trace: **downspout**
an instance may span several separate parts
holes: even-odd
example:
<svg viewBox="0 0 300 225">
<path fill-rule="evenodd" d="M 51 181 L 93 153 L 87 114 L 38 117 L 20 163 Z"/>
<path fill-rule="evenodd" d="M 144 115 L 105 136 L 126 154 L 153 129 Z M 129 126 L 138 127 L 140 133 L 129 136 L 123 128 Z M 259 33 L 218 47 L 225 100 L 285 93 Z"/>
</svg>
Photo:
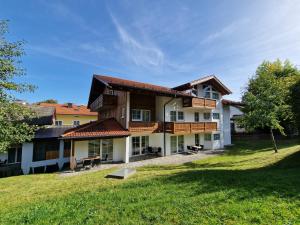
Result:
<svg viewBox="0 0 300 225">
<path fill-rule="evenodd" d="M 176 97 L 176 93 L 173 98 L 168 101 L 164 104 L 164 109 L 163 114 L 164 112 L 163 119 L 163 126 L 164 142 L 164 156 L 166 156 L 166 138 L 165 123 L 165 117 L 166 117 L 165 113 L 166 109 L 166 105 L 173 101 Z"/>
</svg>

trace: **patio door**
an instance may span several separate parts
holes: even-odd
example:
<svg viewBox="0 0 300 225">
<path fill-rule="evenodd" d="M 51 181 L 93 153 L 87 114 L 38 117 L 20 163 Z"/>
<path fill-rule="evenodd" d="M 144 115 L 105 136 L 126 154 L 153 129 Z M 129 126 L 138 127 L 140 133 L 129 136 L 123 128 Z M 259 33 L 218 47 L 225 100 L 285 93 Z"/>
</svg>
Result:
<svg viewBox="0 0 300 225">
<path fill-rule="evenodd" d="M 113 139 L 103 139 L 102 142 L 102 159 L 108 161 L 112 161 L 113 159 Z"/>
<path fill-rule="evenodd" d="M 170 139 L 171 150 L 171 154 L 174 154 L 179 153 L 184 151 L 184 136 L 182 135 L 178 136 L 171 136 Z"/>
</svg>

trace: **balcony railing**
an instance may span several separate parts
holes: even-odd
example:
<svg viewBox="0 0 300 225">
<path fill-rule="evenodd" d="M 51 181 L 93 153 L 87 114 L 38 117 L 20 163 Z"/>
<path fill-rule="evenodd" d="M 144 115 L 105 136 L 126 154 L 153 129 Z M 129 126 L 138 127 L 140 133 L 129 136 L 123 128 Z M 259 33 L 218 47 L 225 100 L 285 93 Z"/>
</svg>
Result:
<svg viewBox="0 0 300 225">
<path fill-rule="evenodd" d="M 217 129 L 217 123 L 215 122 L 166 122 L 165 129 L 166 132 L 174 134 L 180 134 L 195 133 L 199 133 L 216 131 Z"/>
<path fill-rule="evenodd" d="M 192 98 L 183 98 L 183 107 L 188 107 L 205 108 L 212 108 L 210 109 L 216 108 L 216 100 L 203 98 L 194 97 Z"/>
<path fill-rule="evenodd" d="M 162 123 L 160 122 L 146 122 L 133 121 L 129 122 L 129 131 L 132 133 L 139 133 L 137 132 L 144 133 L 153 133 L 162 132 Z"/>
<path fill-rule="evenodd" d="M 90 106 L 91 111 L 96 112 L 101 110 L 106 109 L 112 108 L 117 106 L 117 98 L 119 98 L 115 95 L 101 94 Z"/>
</svg>

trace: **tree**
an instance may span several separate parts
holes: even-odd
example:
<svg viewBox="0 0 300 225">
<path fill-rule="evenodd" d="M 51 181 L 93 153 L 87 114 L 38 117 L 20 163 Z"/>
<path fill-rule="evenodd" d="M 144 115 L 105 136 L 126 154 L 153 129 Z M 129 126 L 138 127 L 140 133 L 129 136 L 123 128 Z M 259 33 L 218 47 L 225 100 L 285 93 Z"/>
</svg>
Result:
<svg viewBox="0 0 300 225">
<path fill-rule="evenodd" d="M 25 83 L 18 83 L 15 81 L 18 76 L 26 75 L 24 69 L 20 67 L 20 58 L 24 53 L 23 48 L 24 41 L 11 42 L 7 41 L 5 37 L 8 31 L 7 21 L 0 20 L 0 152 L 6 151 L 9 146 L 13 144 L 16 144 L 31 140 L 34 134 L 36 127 L 27 123 L 34 114 L 27 108 L 19 104 L 13 102 L 14 98 L 11 93 L 18 92 L 33 91 L 35 87 Z"/>
<path fill-rule="evenodd" d="M 292 104 L 292 108 L 294 116 L 295 123 L 297 127 L 299 133 L 300 131 L 300 77 L 296 83 L 292 86 L 291 91 L 291 98 L 293 99 Z"/>
<path fill-rule="evenodd" d="M 41 101 L 36 104 L 38 104 L 43 103 L 47 103 L 56 104 L 59 102 L 57 100 L 53 99 L 46 99 L 48 100 Z"/>
<path fill-rule="evenodd" d="M 250 131 L 258 128 L 269 129 L 275 152 L 278 152 L 276 141 L 273 132 L 274 130 L 278 130 L 282 135 L 285 135 L 284 127 L 281 125 L 284 123 L 290 123 L 293 119 L 293 114 L 290 102 L 291 102 L 290 87 L 295 81 L 295 77 L 299 76 L 299 71 L 288 61 L 282 62 L 278 60 L 273 62 L 264 61 L 257 69 L 255 75 L 250 79 L 241 99 L 245 105 L 244 110 L 243 108 L 244 115 L 240 122 L 246 129 Z"/>
</svg>

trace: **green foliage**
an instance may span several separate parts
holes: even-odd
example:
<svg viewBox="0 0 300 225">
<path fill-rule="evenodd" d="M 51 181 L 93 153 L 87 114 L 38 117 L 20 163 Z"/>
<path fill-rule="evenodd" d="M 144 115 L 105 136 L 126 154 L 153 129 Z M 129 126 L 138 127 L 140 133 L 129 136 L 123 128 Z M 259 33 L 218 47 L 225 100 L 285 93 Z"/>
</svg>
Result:
<svg viewBox="0 0 300 225">
<path fill-rule="evenodd" d="M 12 91 L 21 92 L 34 90 L 34 86 L 24 83 L 17 83 L 15 80 L 16 77 L 24 75 L 24 69 L 20 67 L 20 57 L 24 55 L 23 46 L 24 42 L 20 41 L 14 42 L 9 42 L 5 39 L 5 35 L 8 31 L 7 26 L 7 21 L 0 21 L 0 152 L 4 151 L 12 144 L 21 143 L 32 138 L 36 126 L 29 126 L 25 121 L 33 115 L 28 109 L 21 105 L 13 104 L 13 96 L 11 95 Z"/>
<path fill-rule="evenodd" d="M 223 155 L 181 165 L 156 166 L 139 168 L 135 175 L 126 180 L 106 179 L 106 175 L 116 169 L 81 174 L 77 176 L 69 176 L 63 177 L 58 174 L 47 174 L 13 177 L 0 179 L 0 204 L 0 224 L 210 224 L 299 224 L 300 212 L 300 143 L 295 140 L 284 140 L 277 142 L 281 152 L 273 154 L 271 141 L 252 140 L 235 142 L 233 147 Z"/>
<path fill-rule="evenodd" d="M 57 100 L 53 99 L 46 99 L 48 100 L 41 101 L 36 104 L 38 104 L 43 103 L 47 103 L 56 104 L 59 102 Z"/>
<path fill-rule="evenodd" d="M 293 99 L 292 104 L 292 108 L 294 115 L 295 122 L 297 126 L 299 133 L 300 131 L 300 77 L 297 82 L 292 86 L 291 91 L 291 98 Z"/>
<path fill-rule="evenodd" d="M 281 134 L 285 135 L 284 127 L 281 124 L 288 123 L 292 123 L 294 116 L 292 109 L 291 103 L 293 99 L 291 95 L 291 87 L 295 82 L 297 78 L 300 74 L 299 70 L 288 61 L 283 63 L 279 60 L 272 62 L 265 61 L 258 67 L 255 75 L 250 79 L 247 87 L 243 95 L 242 100 L 245 104 L 244 110 L 244 116 L 239 122 L 249 131 L 259 128 L 269 128 L 279 130 Z"/>
</svg>

